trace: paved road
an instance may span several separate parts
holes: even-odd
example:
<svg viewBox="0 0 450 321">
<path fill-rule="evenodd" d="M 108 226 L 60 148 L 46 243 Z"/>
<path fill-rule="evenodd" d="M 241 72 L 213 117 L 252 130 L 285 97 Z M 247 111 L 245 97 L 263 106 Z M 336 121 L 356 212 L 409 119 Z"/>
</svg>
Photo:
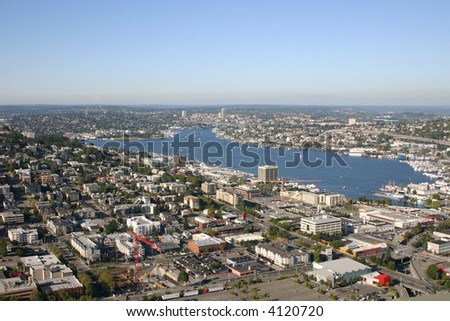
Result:
<svg viewBox="0 0 450 321">
<path fill-rule="evenodd" d="M 432 286 L 426 282 L 423 281 L 415 278 L 409 275 L 408 275 L 395 271 L 382 267 L 380 269 L 381 273 L 382 272 L 390 275 L 401 282 L 403 286 L 410 288 L 414 290 L 417 290 L 423 293 L 429 293 L 433 292 L 432 290 Z"/>
<path fill-rule="evenodd" d="M 411 270 L 415 272 L 418 278 L 424 281 L 430 285 L 430 287 L 434 285 L 431 279 L 426 275 L 426 270 L 430 265 L 434 264 L 441 263 L 447 260 L 450 260 L 450 258 L 446 258 L 434 255 L 426 252 L 421 253 L 412 257 L 411 264 L 412 269 Z"/>
</svg>

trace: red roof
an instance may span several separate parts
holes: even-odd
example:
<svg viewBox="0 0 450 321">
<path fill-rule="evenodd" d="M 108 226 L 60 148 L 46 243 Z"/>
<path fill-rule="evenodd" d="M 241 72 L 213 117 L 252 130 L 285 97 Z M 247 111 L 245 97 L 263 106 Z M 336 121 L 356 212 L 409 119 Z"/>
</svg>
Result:
<svg viewBox="0 0 450 321">
<path fill-rule="evenodd" d="M 375 277 L 378 281 L 379 279 L 380 284 L 385 285 L 387 285 L 390 281 L 390 275 L 386 274 L 381 274 Z"/>
</svg>

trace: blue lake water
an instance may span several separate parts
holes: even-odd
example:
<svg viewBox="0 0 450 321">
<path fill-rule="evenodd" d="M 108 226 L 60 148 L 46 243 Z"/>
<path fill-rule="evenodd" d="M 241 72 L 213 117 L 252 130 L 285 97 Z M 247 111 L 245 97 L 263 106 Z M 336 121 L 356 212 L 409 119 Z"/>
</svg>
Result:
<svg viewBox="0 0 450 321">
<path fill-rule="evenodd" d="M 256 147 L 248 147 L 243 153 L 240 147 L 231 148 L 230 142 L 219 138 L 210 129 L 198 129 L 194 130 L 183 130 L 179 132 L 180 142 L 188 141 L 188 137 L 193 134 L 192 141 L 199 143 L 200 147 L 192 149 L 190 154 L 187 148 L 181 148 L 179 154 L 200 162 L 210 162 L 221 161 L 223 167 L 229 167 L 257 175 L 257 166 L 266 164 L 269 155 L 271 160 L 280 167 L 280 178 L 290 179 L 321 180 L 315 183 L 319 188 L 341 193 L 349 197 L 357 198 L 361 196 L 371 197 L 372 193 L 393 180 L 398 185 L 404 186 L 408 184 L 429 181 L 427 177 L 415 171 L 409 166 L 396 160 L 364 158 L 335 155 L 328 153 L 328 157 L 332 161 L 326 165 L 327 153 L 320 151 L 310 151 L 306 154 L 300 150 L 285 150 L 283 155 L 280 149 L 275 148 L 267 149 Z M 174 140 L 174 138 L 160 140 L 148 141 L 132 141 L 125 143 L 125 149 L 151 151 L 159 154 L 174 155 L 174 150 L 170 147 Z M 108 141 L 93 140 L 85 143 L 97 146 L 105 146 Z M 347 165 L 342 167 L 337 161 L 336 157 L 340 157 Z M 307 166 L 312 162 L 317 161 L 322 162 L 320 166 Z M 220 152 L 221 148 L 223 157 L 212 157 L 213 153 Z M 124 144 L 118 141 L 113 141 L 117 144 L 115 147 L 123 148 Z M 300 160 L 296 165 L 294 159 Z M 206 159 L 208 151 L 210 157 Z M 227 154 L 227 146 L 229 146 L 229 151 Z M 210 148 L 204 152 L 208 146 Z M 249 164 L 252 160 L 254 164 Z"/>
</svg>

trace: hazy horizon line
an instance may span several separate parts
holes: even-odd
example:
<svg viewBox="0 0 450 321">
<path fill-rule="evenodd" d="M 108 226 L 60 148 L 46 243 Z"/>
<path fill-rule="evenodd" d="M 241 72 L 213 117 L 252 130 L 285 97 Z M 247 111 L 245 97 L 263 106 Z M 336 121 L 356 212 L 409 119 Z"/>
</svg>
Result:
<svg viewBox="0 0 450 321">
<path fill-rule="evenodd" d="M 403 108 L 414 107 L 437 108 L 450 108 L 450 104 L 430 105 L 425 105 L 419 104 L 415 105 L 411 104 L 348 104 L 273 104 L 269 103 L 265 104 L 263 103 L 219 104 L 220 103 L 214 104 L 162 104 L 155 103 L 145 104 L 119 103 L 93 104 L 95 103 L 40 103 L 36 104 L 24 103 L 18 103 L 14 104 L 0 104 L 0 107 L 8 107 L 12 106 L 29 107 L 50 106 L 55 107 L 80 107 L 84 106 L 95 107 L 169 107 L 191 108 L 200 107 L 230 107 L 249 106 L 262 107 L 266 106 L 287 107 L 349 107 L 398 107 Z"/>
</svg>

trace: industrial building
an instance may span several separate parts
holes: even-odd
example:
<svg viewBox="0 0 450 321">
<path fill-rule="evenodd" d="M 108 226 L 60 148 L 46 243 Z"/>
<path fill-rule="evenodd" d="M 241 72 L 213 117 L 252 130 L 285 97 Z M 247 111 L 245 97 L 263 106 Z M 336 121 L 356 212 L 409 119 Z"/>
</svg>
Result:
<svg viewBox="0 0 450 321">
<path fill-rule="evenodd" d="M 378 210 L 374 210 L 360 213 L 360 218 L 363 219 L 364 224 L 368 224 L 372 221 L 379 221 L 387 223 L 392 224 L 397 228 L 403 228 L 401 229 L 411 228 L 417 226 L 417 224 L 420 224 L 428 222 L 428 220 L 424 218 L 416 216 L 394 212 L 394 211 L 385 210 L 381 210 L 377 209 Z"/>
<path fill-rule="evenodd" d="M 260 264 L 257 263 L 257 260 L 251 257 L 247 256 L 243 255 L 245 256 L 239 256 L 235 257 L 227 258 L 227 266 L 230 272 L 235 275 L 239 277 L 256 274 L 257 268 Z"/>
<path fill-rule="evenodd" d="M 208 227 L 211 224 L 212 220 L 207 217 L 203 216 L 196 216 L 194 219 L 195 224 L 197 224 L 198 225 L 200 229 L 204 229 Z"/>
<path fill-rule="evenodd" d="M 357 257 L 374 256 L 381 255 L 386 252 L 387 245 L 385 241 L 376 238 L 368 235 L 354 234 L 345 239 L 341 248 L 346 251 L 350 250 L 356 258 Z"/>
<path fill-rule="evenodd" d="M 246 265 L 253 264 L 257 262 L 257 260 L 247 255 L 243 255 L 245 256 L 239 256 L 231 257 L 227 258 L 227 265 L 230 266 L 234 267 L 240 265 Z"/>
<path fill-rule="evenodd" d="M 412 183 L 407 185 L 408 188 L 412 193 L 417 195 L 431 198 L 433 195 L 439 193 L 439 189 L 428 183 L 420 183 L 418 184 Z"/>
<path fill-rule="evenodd" d="M 74 276 L 65 277 L 56 279 L 52 279 L 39 281 L 36 281 L 36 284 L 42 292 L 47 293 L 53 293 L 57 295 L 59 291 L 64 291 L 69 293 L 72 297 L 76 298 L 80 298 L 84 293 L 84 288 L 78 279 Z"/>
<path fill-rule="evenodd" d="M 316 278 L 318 282 L 323 281 L 334 286 L 338 281 L 345 280 L 346 282 L 355 281 L 360 277 L 373 271 L 370 267 L 360 263 L 348 258 L 343 258 L 341 259 L 333 260 L 320 263 L 316 262 L 313 262 L 313 270 L 307 274 L 313 275 Z"/>
<path fill-rule="evenodd" d="M 449 253 L 450 251 L 450 240 L 446 239 L 441 239 L 437 240 L 427 241 L 427 251 L 431 252 L 435 254 L 442 254 Z"/>
<path fill-rule="evenodd" d="M 369 285 L 373 285 L 377 286 L 379 285 L 383 286 L 387 286 L 389 285 L 391 280 L 390 275 L 386 274 L 381 274 L 375 271 L 368 274 L 363 275 L 362 278 L 362 282 Z"/>
<path fill-rule="evenodd" d="M 353 229 L 348 229 L 352 232 L 356 234 L 361 234 L 380 233 L 391 232 L 395 230 L 394 224 L 390 224 L 385 222 L 375 220 L 373 221 L 369 221 L 368 224 L 362 224 L 357 226 L 353 226 Z"/>
<path fill-rule="evenodd" d="M 243 232 L 245 228 L 245 226 L 241 224 L 227 224 L 229 225 L 219 226 L 215 227 L 214 230 L 218 232 L 221 236 L 230 235 L 237 235 Z"/>
<path fill-rule="evenodd" d="M 266 183 L 273 181 L 277 181 L 279 178 L 279 167 L 274 165 L 267 165 L 263 166 L 258 166 L 258 180 L 263 182 Z"/>
<path fill-rule="evenodd" d="M 160 235 L 158 236 L 159 240 L 158 246 L 160 250 L 161 253 L 164 253 L 174 251 L 179 251 L 180 249 L 180 240 L 169 234 L 163 234 L 165 235 Z"/>
<path fill-rule="evenodd" d="M 189 250 L 196 254 L 206 253 L 219 250 L 224 249 L 227 243 L 221 239 L 216 237 L 212 237 L 208 235 L 203 233 L 193 234 L 193 239 L 188 242 L 187 246 Z"/>
<path fill-rule="evenodd" d="M 228 243 L 234 243 L 238 244 L 243 242 L 256 241 L 260 241 L 264 240 L 264 237 L 263 237 L 261 232 L 257 232 L 255 233 L 250 233 L 235 235 L 225 237 L 225 241 Z"/>
<path fill-rule="evenodd" d="M 448 229 L 441 231 L 434 231 L 433 234 L 435 236 L 438 238 L 443 238 L 450 239 L 450 230 Z"/>
<path fill-rule="evenodd" d="M 341 233 L 342 227 L 341 219 L 328 215 L 320 215 L 316 216 L 301 218 L 301 231 L 303 232 L 315 234 L 319 233 L 330 234 L 337 234 Z"/>
</svg>

